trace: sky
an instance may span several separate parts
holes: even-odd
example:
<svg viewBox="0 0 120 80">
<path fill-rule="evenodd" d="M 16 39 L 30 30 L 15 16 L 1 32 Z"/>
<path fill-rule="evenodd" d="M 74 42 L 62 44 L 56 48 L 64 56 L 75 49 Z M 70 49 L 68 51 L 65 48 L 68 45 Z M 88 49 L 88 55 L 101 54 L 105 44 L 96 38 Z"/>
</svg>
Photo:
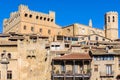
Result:
<svg viewBox="0 0 120 80">
<path fill-rule="evenodd" d="M 56 14 L 56 24 L 57 24 L 64 27 L 65 26 L 75 23 L 79 23 L 81 24 L 88 25 L 89 19 L 92 19 L 94 29 L 95 28 L 104 29 L 104 16 L 106 12 L 113 11 L 117 11 L 119 14 L 120 15 L 120 0 L 0 0 L 0 33 L 2 33 L 3 21 L 4 18 L 9 18 L 11 12 L 17 11 L 20 4 L 26 5 L 28 6 L 30 10 L 46 13 L 48 13 L 50 11 L 54 11 Z M 119 17 L 119 27 L 120 25 L 120 16 Z M 119 38 L 120 36 L 120 28 L 119 30 Z"/>
</svg>

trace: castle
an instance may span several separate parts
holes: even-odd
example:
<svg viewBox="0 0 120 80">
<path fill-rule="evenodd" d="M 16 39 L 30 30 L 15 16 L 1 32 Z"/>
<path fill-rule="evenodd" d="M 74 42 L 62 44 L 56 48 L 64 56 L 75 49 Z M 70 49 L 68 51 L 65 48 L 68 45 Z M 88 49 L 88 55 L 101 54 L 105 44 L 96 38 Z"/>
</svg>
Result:
<svg viewBox="0 0 120 80">
<path fill-rule="evenodd" d="M 0 79 L 3 80 L 113 80 L 120 79 L 120 48 L 119 43 L 120 45 L 120 41 L 118 38 L 118 13 L 116 12 L 111 11 L 106 13 L 105 16 L 105 25 L 104 30 L 93 28 L 92 24 L 92 20 L 89 21 L 89 25 L 85 25 L 77 23 L 62 27 L 62 26 L 56 24 L 55 21 L 55 12 L 51 11 L 50 10 L 48 14 L 29 10 L 28 6 L 23 5 L 19 5 L 18 11 L 14 12 L 11 13 L 9 18 L 8 19 L 4 19 L 3 24 L 3 32 L 0 36 L 0 53 L 1 57 L 0 58 L 1 62 L 0 67 Z"/>
</svg>

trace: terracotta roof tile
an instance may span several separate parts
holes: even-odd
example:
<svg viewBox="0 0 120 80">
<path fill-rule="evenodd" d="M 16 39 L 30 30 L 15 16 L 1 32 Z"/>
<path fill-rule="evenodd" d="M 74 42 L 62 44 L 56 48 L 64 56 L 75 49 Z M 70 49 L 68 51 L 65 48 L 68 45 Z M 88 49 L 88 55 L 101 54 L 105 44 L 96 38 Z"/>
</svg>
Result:
<svg viewBox="0 0 120 80">
<path fill-rule="evenodd" d="M 88 59 L 87 60 L 91 59 L 90 55 L 86 53 L 71 53 L 73 54 L 62 55 L 64 56 L 54 58 L 53 60 L 83 60 L 86 59 L 84 60 Z"/>
</svg>

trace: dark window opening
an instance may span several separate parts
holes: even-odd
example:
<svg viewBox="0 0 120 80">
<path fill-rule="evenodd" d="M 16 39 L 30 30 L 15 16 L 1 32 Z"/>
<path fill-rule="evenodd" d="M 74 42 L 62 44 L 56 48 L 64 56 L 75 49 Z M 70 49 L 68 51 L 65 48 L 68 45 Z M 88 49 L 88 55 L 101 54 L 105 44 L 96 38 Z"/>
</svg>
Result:
<svg viewBox="0 0 120 80">
<path fill-rule="evenodd" d="M 31 27 L 31 31 L 34 31 L 34 27 Z"/>
<path fill-rule="evenodd" d="M 110 22 L 110 16 L 108 16 L 108 22 Z"/>
<path fill-rule="evenodd" d="M 39 31 L 40 32 L 42 33 L 42 28 L 40 28 Z"/>
<path fill-rule="evenodd" d="M 115 17 L 113 15 L 113 22 L 115 22 Z"/>
<path fill-rule="evenodd" d="M 7 71 L 7 79 L 12 79 L 12 71 Z"/>
<path fill-rule="evenodd" d="M 38 17 L 40 16 L 36 16 L 36 19 L 40 18 Z"/>
<path fill-rule="evenodd" d="M 8 53 L 8 58 L 12 59 L 11 58 L 11 55 L 12 54 Z"/>
<path fill-rule="evenodd" d="M 54 19 L 51 19 L 51 21 L 52 23 Z"/>
<path fill-rule="evenodd" d="M 51 30 L 48 30 L 48 34 L 51 34 Z"/>
<path fill-rule="evenodd" d="M 46 20 L 46 18 L 43 19 Z"/>
<path fill-rule="evenodd" d="M 24 26 L 24 30 L 26 30 L 26 26 Z"/>
<path fill-rule="evenodd" d="M 49 21 L 51 19 L 49 18 L 46 20 Z"/>
<path fill-rule="evenodd" d="M 26 12 L 24 16 L 27 17 L 28 15 Z"/>
<path fill-rule="evenodd" d="M 42 17 L 40 17 L 40 20 L 42 20 Z"/>
<path fill-rule="evenodd" d="M 29 17 L 32 18 L 32 15 L 30 13 Z"/>
</svg>

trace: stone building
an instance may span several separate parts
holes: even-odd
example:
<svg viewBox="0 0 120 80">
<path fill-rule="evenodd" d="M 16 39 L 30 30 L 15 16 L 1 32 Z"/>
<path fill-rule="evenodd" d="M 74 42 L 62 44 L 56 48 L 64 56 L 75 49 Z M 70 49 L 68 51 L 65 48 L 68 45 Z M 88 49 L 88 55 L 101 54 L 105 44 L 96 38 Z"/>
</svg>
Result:
<svg viewBox="0 0 120 80">
<path fill-rule="evenodd" d="M 51 11 L 47 14 L 35 11 L 30 10 L 27 6 L 23 5 L 19 5 L 18 11 L 14 12 L 11 13 L 9 18 L 8 19 L 4 19 L 3 24 L 3 32 L 0 36 L 0 62 L 1 60 L 0 69 L 0 80 L 113 80 L 120 79 L 119 68 L 120 66 L 119 61 L 120 51 L 120 41 L 118 38 L 118 13 L 116 12 L 107 12 L 105 15 L 105 26 L 104 30 L 93 28 L 92 24 L 92 20 L 90 18 L 89 25 L 85 25 L 77 23 L 76 23 L 66 26 L 63 27 L 55 23 L 55 12 Z"/>
</svg>

